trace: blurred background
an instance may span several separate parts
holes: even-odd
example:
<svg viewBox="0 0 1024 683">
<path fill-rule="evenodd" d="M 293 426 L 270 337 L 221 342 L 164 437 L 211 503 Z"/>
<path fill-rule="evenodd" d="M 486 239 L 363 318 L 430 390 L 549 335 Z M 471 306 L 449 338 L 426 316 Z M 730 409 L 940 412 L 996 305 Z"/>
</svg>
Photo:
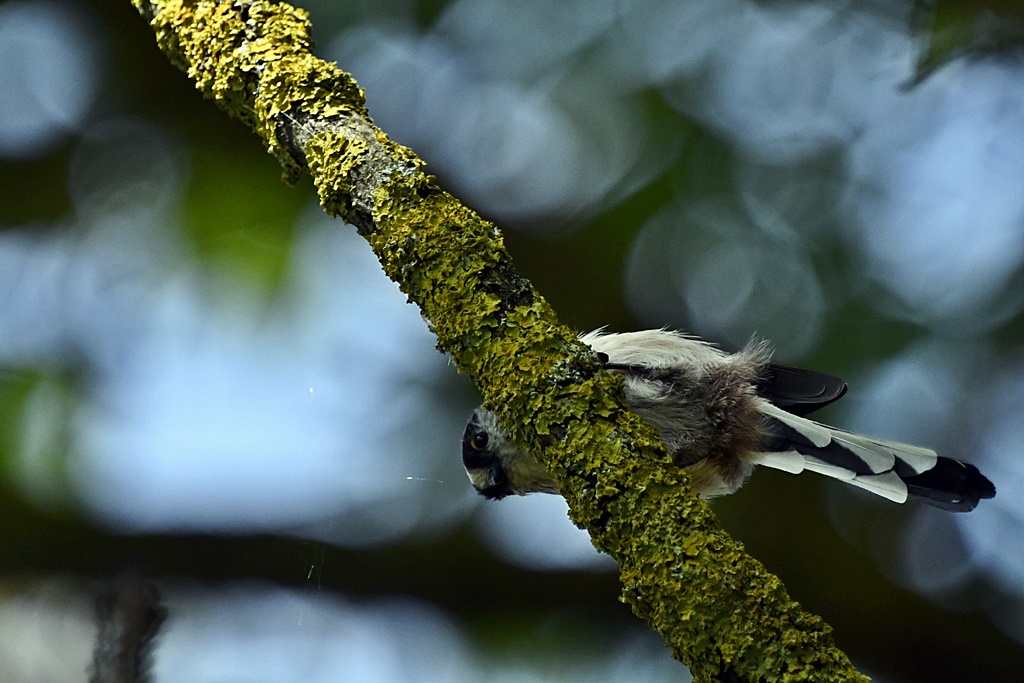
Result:
<svg viewBox="0 0 1024 683">
<path fill-rule="evenodd" d="M 0 6 L 0 679 L 13 683 L 84 681 L 97 636 L 96 599 L 127 575 L 154 582 L 169 613 L 152 648 L 153 676 L 158 683 L 321 681 L 686 681 L 689 673 L 618 599 L 616 570 L 567 519 L 563 500 L 547 495 L 489 503 L 474 495 L 460 467 L 459 439 L 478 394 L 438 352 L 418 312 L 385 276 L 354 228 L 321 215 L 308 179 L 288 188 L 254 136 L 214 108 L 157 50 L 152 32 L 126 0 L 11 0 Z M 837 643 L 877 681 L 1013 680 L 1024 670 L 1024 68 L 1020 3 L 857 2 L 438 0 L 308 0 L 319 54 L 357 76 L 377 124 L 426 159 L 443 185 L 501 226 L 517 265 L 576 329 L 680 327 L 734 349 L 756 334 L 775 342 L 777 359 L 845 376 L 852 391 L 822 418 L 850 429 L 926 445 L 977 464 L 1000 493 L 966 516 L 885 501 L 819 477 L 760 470 L 739 494 L 713 503 L 725 527 L 784 581 L 793 596 L 834 626 Z"/>
</svg>

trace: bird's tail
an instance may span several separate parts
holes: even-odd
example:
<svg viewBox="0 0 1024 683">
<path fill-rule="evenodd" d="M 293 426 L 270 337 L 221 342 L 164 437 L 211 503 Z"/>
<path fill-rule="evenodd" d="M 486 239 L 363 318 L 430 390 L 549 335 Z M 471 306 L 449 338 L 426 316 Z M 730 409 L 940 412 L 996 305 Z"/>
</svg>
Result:
<svg viewBox="0 0 1024 683">
<path fill-rule="evenodd" d="M 756 455 L 754 463 L 793 473 L 809 470 L 844 481 L 901 504 L 912 497 L 945 510 L 963 512 L 973 510 L 980 500 L 995 497 L 994 485 L 972 465 L 938 455 L 930 449 L 877 439 L 836 429 L 792 414 L 766 402 L 761 407 L 768 419 L 768 428 L 776 436 L 768 451 Z"/>
</svg>

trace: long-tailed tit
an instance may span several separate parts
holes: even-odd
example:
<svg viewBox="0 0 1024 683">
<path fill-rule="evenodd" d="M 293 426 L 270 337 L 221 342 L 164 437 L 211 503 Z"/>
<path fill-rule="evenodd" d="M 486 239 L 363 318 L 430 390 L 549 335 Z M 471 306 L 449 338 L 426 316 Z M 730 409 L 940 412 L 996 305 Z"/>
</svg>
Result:
<svg viewBox="0 0 1024 683">
<path fill-rule="evenodd" d="M 756 342 L 731 355 L 699 339 L 673 331 L 653 330 L 617 334 L 598 331 L 582 335 L 579 339 L 597 352 L 607 370 L 623 375 L 625 397 L 631 409 L 659 431 L 676 464 L 687 469 L 693 489 L 704 498 L 736 492 L 758 464 L 796 474 L 805 470 L 825 474 L 899 503 L 914 498 L 946 510 L 962 512 L 974 509 L 980 500 L 995 497 L 995 486 L 972 465 L 941 456 L 926 448 L 886 441 L 826 426 L 803 417 L 845 395 L 847 384 L 837 377 L 771 363 L 768 345 Z M 534 456 L 514 444 L 491 412 L 478 407 L 467 426 L 462 444 L 463 462 L 473 486 L 488 499 L 535 492 L 559 493 L 558 484 Z"/>
</svg>

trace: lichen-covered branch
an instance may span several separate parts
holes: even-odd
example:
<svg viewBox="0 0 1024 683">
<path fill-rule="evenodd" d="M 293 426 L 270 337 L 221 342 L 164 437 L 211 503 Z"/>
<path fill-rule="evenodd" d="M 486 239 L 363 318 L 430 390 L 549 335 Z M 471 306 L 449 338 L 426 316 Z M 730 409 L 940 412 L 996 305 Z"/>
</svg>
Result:
<svg viewBox="0 0 1024 683">
<path fill-rule="evenodd" d="M 312 176 L 325 210 L 353 224 L 365 236 L 389 275 L 425 314 L 442 350 L 449 353 L 460 371 L 470 376 L 513 436 L 539 454 L 561 485 L 575 523 L 588 529 L 595 545 L 618 560 L 625 600 L 660 633 L 699 681 L 865 681 L 833 643 L 829 627 L 790 599 L 781 583 L 720 528 L 708 506 L 691 494 L 684 473 L 673 467 L 654 431 L 624 407 L 618 379 L 601 370 L 592 350 L 578 343 L 542 297 L 514 268 L 497 229 L 437 186 L 419 158 L 375 128 L 365 109 L 362 91 L 348 74 L 311 55 L 308 18 L 303 10 L 262 1 L 134 0 L 170 59 L 193 78 L 201 92 L 251 127 L 293 180 L 306 169 Z"/>
</svg>

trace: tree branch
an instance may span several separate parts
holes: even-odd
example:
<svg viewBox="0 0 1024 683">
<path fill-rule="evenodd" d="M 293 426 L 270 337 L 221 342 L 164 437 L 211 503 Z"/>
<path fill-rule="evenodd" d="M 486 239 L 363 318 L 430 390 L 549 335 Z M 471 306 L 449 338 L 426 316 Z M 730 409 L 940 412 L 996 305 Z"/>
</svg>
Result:
<svg viewBox="0 0 1024 683">
<path fill-rule="evenodd" d="M 200 91 L 252 128 L 294 181 L 304 171 L 311 173 L 325 211 L 358 227 L 391 277 L 423 312 L 443 351 L 479 386 L 485 401 L 517 440 L 539 455 L 559 482 L 575 524 L 587 528 L 596 547 L 618 560 L 624 600 L 658 631 L 699 681 L 866 681 L 834 645 L 828 625 L 790 599 L 781 583 L 721 529 L 709 507 L 691 493 L 685 473 L 672 465 L 656 433 L 624 406 L 620 380 L 601 370 L 594 353 L 559 322 L 550 306 L 514 268 L 497 229 L 437 186 L 420 159 L 376 128 L 364 108 L 363 92 L 349 75 L 310 54 L 308 13 L 283 4 L 254 1 L 133 0 L 149 21 L 165 54 L 194 79 Z"/>
<path fill-rule="evenodd" d="M 96 600 L 96 609 L 98 621 L 98 633 L 90 673 L 90 683 L 149 683 L 152 679 L 150 675 L 153 642 L 167 615 L 167 610 L 161 603 L 157 586 L 138 575 L 130 574 L 120 578 L 114 583 L 103 587 Z"/>
</svg>

